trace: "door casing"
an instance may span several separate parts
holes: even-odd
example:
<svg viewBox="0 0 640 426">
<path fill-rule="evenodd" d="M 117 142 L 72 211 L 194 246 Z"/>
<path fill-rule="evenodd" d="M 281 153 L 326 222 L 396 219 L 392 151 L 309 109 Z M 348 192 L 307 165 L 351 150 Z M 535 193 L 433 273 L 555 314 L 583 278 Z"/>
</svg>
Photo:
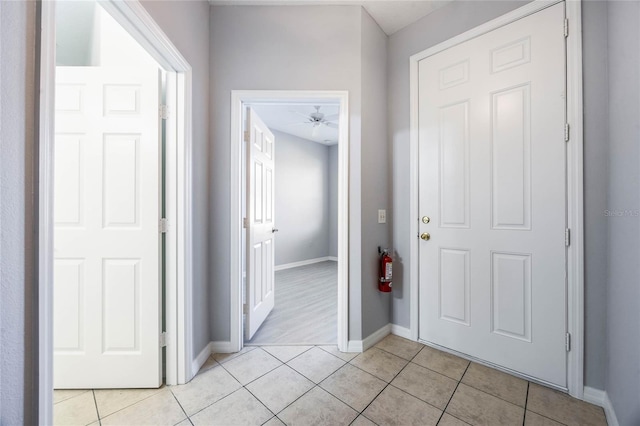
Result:
<svg viewBox="0 0 640 426">
<path fill-rule="evenodd" d="M 231 231 L 230 248 L 230 275 L 231 279 L 230 304 L 230 336 L 229 347 L 217 348 L 217 351 L 237 352 L 243 348 L 242 306 L 242 222 L 243 166 L 242 144 L 244 127 L 243 118 L 243 109 L 248 104 L 273 103 L 294 103 L 303 101 L 318 100 L 322 102 L 333 101 L 340 105 L 338 148 L 338 254 L 338 349 L 347 352 L 348 330 L 348 297 L 349 245 L 348 236 L 349 150 L 348 91 L 295 91 L 247 90 L 233 90 L 231 98 L 231 207 L 229 227 Z"/>
<path fill-rule="evenodd" d="M 567 259 L 567 312 L 566 327 L 571 336 L 571 349 L 568 353 L 568 391 L 570 395 L 582 399 L 584 394 L 583 366 L 584 362 L 584 240 L 583 223 L 584 219 L 583 188 L 583 122 L 581 0 L 566 1 L 566 15 L 569 25 L 569 30 L 566 43 L 567 67 L 566 73 L 567 83 L 567 104 L 566 119 L 570 129 L 570 138 L 567 144 L 567 222 L 571 237 Z M 410 335 L 413 340 L 418 340 L 419 309 L 419 248 L 417 235 L 419 231 L 418 190 L 418 109 L 419 105 L 418 92 L 418 61 L 468 40 L 518 20 L 550 6 L 562 2 L 564 0 L 535 0 L 526 5 L 466 32 L 416 54 L 410 57 L 410 218 L 410 232 L 408 236 L 412 242 L 410 248 Z"/>
<path fill-rule="evenodd" d="M 192 68 L 139 1 L 106 0 L 100 4 L 158 63 L 167 73 L 167 104 L 171 113 L 166 123 L 167 160 L 165 173 L 166 197 L 166 217 L 170 225 L 166 237 L 165 273 L 166 277 L 166 384 L 180 384 L 188 382 L 195 374 L 191 367 L 192 353 L 192 317 L 191 211 L 192 101 Z M 38 104 L 38 171 L 37 179 L 38 207 L 37 255 L 38 259 L 38 345 L 39 349 L 38 410 L 39 424 L 53 424 L 53 282 L 53 200 L 55 57 L 55 1 L 38 2 L 39 14 L 39 84 L 40 94 Z"/>
</svg>

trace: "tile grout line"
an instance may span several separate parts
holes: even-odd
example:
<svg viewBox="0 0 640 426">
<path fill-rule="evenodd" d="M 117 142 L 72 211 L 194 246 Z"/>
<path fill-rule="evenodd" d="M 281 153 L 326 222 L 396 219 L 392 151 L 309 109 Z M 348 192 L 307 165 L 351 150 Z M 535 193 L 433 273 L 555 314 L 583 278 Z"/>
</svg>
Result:
<svg viewBox="0 0 640 426">
<path fill-rule="evenodd" d="M 173 397 L 176 401 L 178 405 L 185 415 L 186 416 L 186 420 L 187 418 L 191 424 L 193 424 L 191 421 L 190 417 L 186 412 L 186 411 L 176 396 L 170 388 L 169 391 Z"/>
<path fill-rule="evenodd" d="M 94 405 L 95 408 L 98 421 L 98 424 L 101 425 L 101 419 L 100 414 L 98 408 L 97 401 L 95 395 L 94 389 L 91 389 L 92 397 L 93 397 Z"/>
<path fill-rule="evenodd" d="M 263 424 L 271 420 L 272 418 L 276 416 L 276 413 L 275 413 L 268 407 L 264 404 L 262 400 L 261 400 L 248 389 L 246 385 L 242 387 L 254 398 L 270 413 L 272 414 L 272 416 L 264 422 L 261 424 Z"/>
<path fill-rule="evenodd" d="M 523 420 L 522 425 L 525 426 L 526 418 L 526 414 L 527 410 L 529 393 L 530 385 L 531 384 L 528 380 L 527 382 L 527 389 L 525 401 L 524 410 Z"/>
<path fill-rule="evenodd" d="M 98 412 L 99 420 L 105 419 L 117 413 L 134 406 L 158 394 L 162 391 L 162 387 L 169 389 L 168 385 L 163 384 L 159 389 L 158 387 L 156 392 L 151 395 L 145 397 L 135 402 L 120 408 L 108 414 L 100 418 L 99 411 Z M 97 399 L 95 399 L 95 389 L 90 390 L 94 393 L 94 399 L 96 403 L 97 408 Z M 119 388 L 120 389 L 109 389 L 112 390 L 124 390 Z M 128 388 L 124 388 L 125 391 Z"/>
<path fill-rule="evenodd" d="M 458 382 L 447 403 L 444 408 L 443 407 L 442 413 L 437 423 L 439 423 L 446 412 L 446 411 L 458 388 L 461 383 L 461 382 L 469 368 L 471 364 L 471 362 L 469 361 L 465 370 L 458 381 Z"/>
<path fill-rule="evenodd" d="M 386 389 L 390 386 L 392 381 L 405 369 L 418 354 L 423 349 L 421 348 L 398 372 L 388 383 L 384 380 L 382 381 L 386 383 L 386 384 L 383 388 L 365 407 L 359 414 L 366 418 L 374 423 L 373 420 L 370 419 L 363 414 L 369 407 L 382 393 Z M 370 373 L 365 371 L 366 370 L 360 369 L 368 374 L 372 374 Z M 389 352 L 382 350 L 387 353 L 391 354 L 391 352 Z M 402 359 L 406 361 L 406 359 L 399 357 L 397 357 Z M 354 367 L 358 368 L 360 368 L 354 365 L 353 365 Z M 357 356 L 353 358 L 356 360 Z M 399 390 L 401 391 L 405 393 L 406 393 L 400 389 Z M 377 376 L 373 375 L 373 373 L 372 376 L 377 377 Z M 393 354 L 391 355 L 398 356 L 394 354 Z M 410 394 L 407 393 L 409 396 Z"/>
</svg>

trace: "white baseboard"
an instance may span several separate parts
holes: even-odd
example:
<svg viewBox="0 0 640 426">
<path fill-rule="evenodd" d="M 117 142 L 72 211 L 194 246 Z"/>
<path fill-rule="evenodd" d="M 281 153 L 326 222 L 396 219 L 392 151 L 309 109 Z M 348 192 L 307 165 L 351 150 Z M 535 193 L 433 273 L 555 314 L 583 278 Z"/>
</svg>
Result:
<svg viewBox="0 0 640 426">
<path fill-rule="evenodd" d="M 338 262 L 336 261 L 338 261 L 338 257 L 334 256 L 329 256 L 328 255 L 327 260 L 332 261 Z"/>
<path fill-rule="evenodd" d="M 355 353 L 362 353 L 363 351 L 363 344 L 362 340 L 350 340 L 349 342 L 348 340 L 347 348 L 346 352 Z"/>
<path fill-rule="evenodd" d="M 352 340 L 348 341 L 347 352 L 356 352 L 360 353 L 365 351 L 370 348 L 376 344 L 385 337 L 391 333 L 391 324 L 387 324 L 367 337 L 363 340 Z"/>
<path fill-rule="evenodd" d="M 412 340 L 411 333 L 410 329 L 395 324 L 391 324 L 391 334 L 407 339 Z"/>
<path fill-rule="evenodd" d="M 325 256 L 325 257 L 303 260 L 303 261 L 288 263 L 286 264 L 276 265 L 274 269 L 277 271 L 303 266 L 326 261 L 338 261 L 337 257 Z"/>
<path fill-rule="evenodd" d="M 212 353 L 211 347 L 213 342 L 209 342 L 202 350 L 192 362 L 191 371 L 191 375 L 192 379 L 198 372 L 202 366 L 206 361 Z"/>
<path fill-rule="evenodd" d="M 606 419 L 609 426 L 619 426 L 618 420 L 610 400 L 606 391 L 600 390 L 585 386 L 583 394 L 583 399 L 587 402 L 597 405 L 603 408 L 605 413 Z"/>
<path fill-rule="evenodd" d="M 367 337 L 363 341 L 363 352 L 372 347 L 380 341 L 385 337 L 391 333 L 391 324 L 387 324 L 376 331 Z"/>
<path fill-rule="evenodd" d="M 232 353 L 237 352 L 237 349 L 233 348 L 230 341 L 213 341 L 209 344 L 211 347 L 211 353 Z"/>
</svg>

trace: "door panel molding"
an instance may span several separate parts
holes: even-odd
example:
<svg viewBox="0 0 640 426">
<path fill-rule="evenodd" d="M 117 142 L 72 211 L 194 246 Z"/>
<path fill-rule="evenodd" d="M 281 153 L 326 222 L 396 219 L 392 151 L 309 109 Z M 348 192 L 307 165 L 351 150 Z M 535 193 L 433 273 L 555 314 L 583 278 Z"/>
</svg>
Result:
<svg viewBox="0 0 640 426">
<path fill-rule="evenodd" d="M 566 146 L 567 170 L 567 226 L 571 231 L 571 242 L 567 252 L 567 284 L 568 288 L 567 329 L 571 335 L 572 347 L 568 353 L 567 376 L 568 391 L 573 397 L 582 398 L 584 389 L 583 376 L 584 352 L 584 289 L 583 172 L 582 58 L 581 21 L 581 0 L 565 2 L 566 17 L 570 23 L 570 31 L 566 39 L 567 71 L 567 103 L 566 120 L 571 128 L 571 137 Z M 419 256 L 418 241 L 419 222 L 418 199 L 418 111 L 419 107 L 418 86 L 418 63 L 423 59 L 523 18 L 546 8 L 562 2 L 562 0 L 536 0 L 513 11 L 414 55 L 410 57 L 410 156 L 411 160 L 410 165 L 410 233 L 408 237 L 412 240 L 409 257 L 410 261 L 410 335 L 413 340 L 418 340 L 419 308 Z M 503 48 L 522 46 L 521 62 L 527 59 L 526 43 L 522 40 L 522 44 L 515 40 Z M 459 66 L 458 76 L 452 76 L 443 83 L 452 84 L 458 79 L 465 79 L 464 66 Z M 513 63 L 501 65 L 510 67 L 520 65 Z M 498 66 L 497 73 L 503 69 Z"/>
</svg>

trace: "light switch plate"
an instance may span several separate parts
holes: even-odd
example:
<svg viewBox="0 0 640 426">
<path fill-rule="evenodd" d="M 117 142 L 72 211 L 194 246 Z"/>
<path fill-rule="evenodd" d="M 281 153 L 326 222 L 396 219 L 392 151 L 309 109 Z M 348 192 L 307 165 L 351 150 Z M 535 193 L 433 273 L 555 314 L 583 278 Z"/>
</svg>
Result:
<svg viewBox="0 0 640 426">
<path fill-rule="evenodd" d="M 387 223 L 386 222 L 386 210 L 382 209 L 378 210 L 378 223 L 381 224 Z"/>
</svg>

